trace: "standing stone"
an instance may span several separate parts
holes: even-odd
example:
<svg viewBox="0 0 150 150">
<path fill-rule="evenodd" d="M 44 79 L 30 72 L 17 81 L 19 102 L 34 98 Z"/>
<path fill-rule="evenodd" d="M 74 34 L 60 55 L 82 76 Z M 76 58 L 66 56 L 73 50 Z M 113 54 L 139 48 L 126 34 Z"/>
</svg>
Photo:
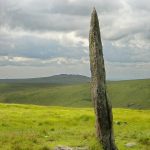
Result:
<svg viewBox="0 0 150 150">
<path fill-rule="evenodd" d="M 94 106 L 95 110 L 96 118 L 96 130 L 97 136 L 99 140 L 102 144 L 104 150 L 117 150 L 116 146 L 115 146 L 113 130 L 113 121 L 111 104 L 109 103 L 107 94 L 106 89 L 106 84 L 105 69 L 103 55 L 101 38 L 97 13 L 95 9 L 94 7 L 94 9 L 91 16 L 91 21 L 89 39 L 90 61 L 91 77 L 91 93 Z"/>
</svg>

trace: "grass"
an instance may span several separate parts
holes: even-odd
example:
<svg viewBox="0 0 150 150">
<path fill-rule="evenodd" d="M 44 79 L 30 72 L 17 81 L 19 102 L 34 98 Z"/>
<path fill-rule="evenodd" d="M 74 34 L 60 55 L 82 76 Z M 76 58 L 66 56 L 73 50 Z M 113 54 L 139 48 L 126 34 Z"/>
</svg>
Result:
<svg viewBox="0 0 150 150">
<path fill-rule="evenodd" d="M 147 79 L 143 80 L 138 80 L 120 81 L 110 82 L 108 86 L 108 90 L 110 99 L 112 99 L 112 101 L 115 107 L 122 107 L 135 108 L 139 108 L 143 109 L 145 108 L 149 109 L 150 107 L 150 79 Z"/>
<path fill-rule="evenodd" d="M 90 87 L 89 83 L 80 84 L 74 85 L 65 85 L 45 84 L 47 83 L 39 84 L 28 83 L 20 84 L 22 83 L 6 84 L 2 84 L 1 82 L 0 87 L 0 102 L 7 103 L 33 104 L 42 105 L 60 106 L 75 107 L 91 107 L 90 88 Z M 109 81 L 108 84 L 108 90 L 109 96 L 112 102 L 113 107 L 120 108 L 128 108 L 149 109 L 150 107 L 150 91 L 149 93 L 150 85 L 150 79 L 146 79 L 145 80 L 141 80 L 119 81 Z"/>
<path fill-rule="evenodd" d="M 88 147 L 92 150 L 100 150 L 99 146 L 95 138 L 95 134 L 94 121 L 95 123 L 94 113 L 92 108 L 78 108 L 43 106 L 26 105 L 8 104 L 0 104 L 0 141 L 0 150 L 48 150 L 52 149 L 56 146 L 61 145 L 65 145 L 73 147 Z M 117 109 L 113 109 L 114 117 L 114 125 L 116 142 L 118 146 L 119 150 L 128 150 L 126 149 L 135 150 L 148 150 L 150 146 L 150 110 L 139 110 L 121 109 L 115 108 Z M 136 144 L 134 147 L 128 148 L 124 145 L 131 142 L 135 142 Z"/>
</svg>

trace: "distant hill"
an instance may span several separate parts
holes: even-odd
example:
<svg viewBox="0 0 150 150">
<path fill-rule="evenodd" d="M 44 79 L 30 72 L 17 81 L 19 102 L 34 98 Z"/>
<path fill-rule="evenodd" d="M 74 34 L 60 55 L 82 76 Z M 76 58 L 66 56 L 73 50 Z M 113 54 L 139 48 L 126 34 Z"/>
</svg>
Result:
<svg viewBox="0 0 150 150">
<path fill-rule="evenodd" d="M 92 105 L 90 91 L 90 83 L 67 84 L 62 84 L 62 83 L 66 83 L 66 78 L 65 81 L 60 84 L 49 84 L 48 82 L 44 83 L 28 83 L 24 84 L 20 83 L 1 83 L 0 86 L 0 102 L 5 103 L 16 103 L 29 104 L 46 105 L 57 106 L 78 107 L 91 107 Z M 111 81 L 107 82 L 108 91 L 108 95 L 110 99 L 112 102 L 113 107 L 122 108 L 127 108 L 146 109 L 150 109 L 150 79 L 142 79 L 144 80 L 140 80 L 118 81 Z M 69 79 L 67 79 L 68 80 L 69 80 L 67 83 L 71 83 Z M 74 81 L 73 83 L 75 83 L 75 79 Z M 88 82 L 88 77 L 87 80 Z"/>
<path fill-rule="evenodd" d="M 59 84 L 74 84 L 85 83 L 90 81 L 90 78 L 86 76 L 80 75 L 64 74 L 59 74 L 61 75 L 56 75 L 48 77 L 35 78 L 23 79 L 0 79 L 0 83 L 44 83 Z"/>
</svg>

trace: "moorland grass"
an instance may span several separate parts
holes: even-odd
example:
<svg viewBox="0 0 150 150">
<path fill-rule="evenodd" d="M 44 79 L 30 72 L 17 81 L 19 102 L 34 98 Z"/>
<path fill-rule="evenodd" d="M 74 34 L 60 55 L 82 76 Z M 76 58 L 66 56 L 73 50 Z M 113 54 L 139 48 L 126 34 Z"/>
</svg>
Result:
<svg viewBox="0 0 150 150">
<path fill-rule="evenodd" d="M 52 149 L 56 146 L 61 145 L 66 145 L 72 147 L 89 147 L 90 150 L 100 150 L 99 145 L 96 140 L 95 136 L 95 132 L 94 121 L 95 123 L 94 113 L 92 108 L 82 108 L 56 107 L 48 106 L 50 107 L 42 106 L 27 105 L 7 104 L 0 104 L 0 150 L 48 150 Z M 149 150 L 150 144 L 150 110 L 141 110 L 119 109 L 113 109 L 114 119 L 114 125 L 116 142 L 118 146 L 119 150 L 128 150 L 126 149 L 135 150 Z M 124 145 L 131 142 L 135 142 L 137 144 L 135 146 L 128 148 Z"/>
<path fill-rule="evenodd" d="M 24 83 L 2 84 L 1 82 L 0 87 L 0 102 L 7 103 L 33 104 L 42 105 L 60 106 L 75 107 L 90 107 L 92 106 L 90 92 L 90 84 L 88 83 L 72 85 L 62 85 L 48 84 L 44 83 L 42 84 Z M 150 85 L 150 79 L 146 79 L 144 80 L 140 80 L 118 81 L 109 81 L 108 84 L 108 94 L 112 103 L 113 107 L 120 108 L 128 108 L 149 109 L 150 107 L 150 91 L 149 93 Z"/>
</svg>

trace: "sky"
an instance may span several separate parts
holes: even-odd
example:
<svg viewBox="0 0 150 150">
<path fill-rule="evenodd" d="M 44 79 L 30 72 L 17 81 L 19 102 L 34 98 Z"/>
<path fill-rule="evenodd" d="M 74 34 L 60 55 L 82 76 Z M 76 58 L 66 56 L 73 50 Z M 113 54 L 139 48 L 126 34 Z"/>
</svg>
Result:
<svg viewBox="0 0 150 150">
<path fill-rule="evenodd" d="M 95 6 L 99 17 L 101 34 L 107 79 L 111 80 L 134 79 L 150 78 L 150 0 L 68 0 L 0 0 L 0 78 L 24 78 L 49 76 L 57 74 L 78 74 L 90 76 L 89 53 L 89 45 L 88 40 L 90 25 L 90 18 L 93 7 Z"/>
</svg>

